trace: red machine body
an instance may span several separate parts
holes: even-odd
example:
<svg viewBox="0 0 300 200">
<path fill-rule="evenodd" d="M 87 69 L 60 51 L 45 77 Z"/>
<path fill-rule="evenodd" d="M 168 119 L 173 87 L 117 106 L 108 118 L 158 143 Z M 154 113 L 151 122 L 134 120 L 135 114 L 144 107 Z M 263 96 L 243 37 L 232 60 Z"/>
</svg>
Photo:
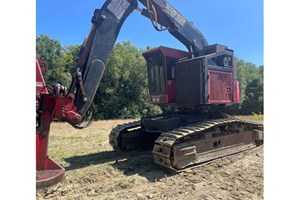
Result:
<svg viewBox="0 0 300 200">
<path fill-rule="evenodd" d="M 80 114 L 79 115 L 76 108 L 74 105 L 74 98 L 72 98 L 72 95 L 65 96 L 63 93 L 64 87 L 57 84 L 53 87 L 53 91 L 50 93 L 47 88 L 43 76 L 43 72 L 45 72 L 47 68 L 47 64 L 37 58 L 36 63 L 36 130 L 36 187 L 44 187 L 52 185 L 57 182 L 62 180 L 65 172 L 64 168 L 48 157 L 47 153 L 49 138 L 50 125 L 54 119 L 62 120 L 66 120 L 72 122 L 79 122 L 83 119 Z"/>
<path fill-rule="evenodd" d="M 48 157 L 47 152 L 49 138 L 50 124 L 52 120 L 53 107 L 48 107 L 48 104 L 46 103 L 41 104 L 41 101 L 43 101 L 43 97 L 49 95 L 49 93 L 44 80 L 42 73 L 46 71 L 47 67 L 46 63 L 42 61 L 37 59 L 36 62 L 36 92 L 37 100 L 36 98 L 37 114 L 37 119 L 36 142 L 36 187 L 45 187 L 53 184 L 63 179 L 65 170 L 58 164 Z M 43 125 L 40 124 L 43 122 Z"/>
</svg>

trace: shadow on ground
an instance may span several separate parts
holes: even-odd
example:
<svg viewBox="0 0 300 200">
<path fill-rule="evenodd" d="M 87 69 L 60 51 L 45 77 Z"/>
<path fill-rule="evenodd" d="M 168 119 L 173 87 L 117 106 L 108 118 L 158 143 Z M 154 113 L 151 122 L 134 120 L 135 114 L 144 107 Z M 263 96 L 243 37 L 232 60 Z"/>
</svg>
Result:
<svg viewBox="0 0 300 200">
<path fill-rule="evenodd" d="M 158 165 L 154 163 L 151 151 L 129 151 L 125 152 L 121 151 L 106 151 L 92 154 L 77 156 L 70 157 L 65 159 L 70 165 L 64 168 L 69 171 L 86 167 L 92 165 L 103 164 L 109 162 L 113 162 L 111 165 L 119 170 L 123 171 L 124 175 L 130 176 L 137 174 L 146 178 L 149 182 L 154 182 L 158 180 L 167 176 L 171 176 L 174 174 L 166 170 Z"/>
</svg>

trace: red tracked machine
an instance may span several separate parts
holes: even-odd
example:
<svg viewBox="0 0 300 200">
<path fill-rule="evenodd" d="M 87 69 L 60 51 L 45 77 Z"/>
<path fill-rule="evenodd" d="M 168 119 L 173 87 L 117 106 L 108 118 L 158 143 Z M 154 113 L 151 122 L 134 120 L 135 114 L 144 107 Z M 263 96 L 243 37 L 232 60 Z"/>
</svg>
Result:
<svg viewBox="0 0 300 200">
<path fill-rule="evenodd" d="M 242 121 L 219 112 L 212 112 L 209 108 L 239 103 L 239 85 L 236 79 L 236 69 L 233 50 L 224 45 L 217 44 L 209 45 L 203 34 L 186 19 L 174 8 L 164 0 L 106 0 L 101 9 L 96 9 L 92 18 L 92 27 L 76 58 L 76 70 L 73 74 L 72 82 L 68 90 L 59 84 L 54 84 L 46 87 L 42 74 L 47 67 L 41 60 L 36 61 L 37 120 L 36 142 L 37 146 L 36 155 L 37 187 L 49 186 L 63 178 L 64 169 L 47 156 L 50 124 L 54 120 L 66 121 L 76 128 L 83 128 L 89 125 L 91 121 L 90 108 L 112 50 L 122 25 L 129 15 L 136 9 L 144 16 L 150 19 L 155 29 L 159 31 L 166 30 L 187 47 L 187 52 L 166 47 L 159 47 L 143 53 L 147 66 L 150 99 L 150 103 L 157 104 L 166 104 L 176 107 L 178 111 L 154 116 L 145 117 L 138 121 L 117 126 L 110 132 L 109 141 L 115 150 L 130 150 L 144 148 L 152 148 L 154 162 L 169 169 L 177 171 L 205 162 L 246 150 L 262 144 L 263 139 L 262 124 Z M 144 5 L 146 9 L 138 8 L 138 2 Z"/>
</svg>

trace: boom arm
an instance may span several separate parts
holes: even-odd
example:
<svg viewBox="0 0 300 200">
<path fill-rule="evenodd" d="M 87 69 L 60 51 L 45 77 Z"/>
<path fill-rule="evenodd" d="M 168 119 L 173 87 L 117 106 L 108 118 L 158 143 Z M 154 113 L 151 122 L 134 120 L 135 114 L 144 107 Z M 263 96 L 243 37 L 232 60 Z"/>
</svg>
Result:
<svg viewBox="0 0 300 200">
<path fill-rule="evenodd" d="M 107 0 L 101 9 L 96 9 L 92 18 L 92 26 L 88 36 L 80 50 L 76 60 L 76 65 L 77 69 L 73 77 L 73 79 L 69 93 L 76 93 L 75 103 L 79 113 L 84 116 L 89 108 L 92 102 L 101 79 L 110 54 L 112 50 L 121 27 L 123 23 L 131 12 L 137 7 L 137 0 Z"/>
<path fill-rule="evenodd" d="M 115 43 L 121 27 L 128 16 L 134 9 L 138 9 L 145 16 L 151 19 L 157 30 L 157 24 L 166 27 L 171 34 L 186 46 L 189 51 L 193 54 L 198 52 L 208 44 L 204 36 L 188 21 L 177 11 L 169 4 L 164 0 L 139 0 L 147 9 L 139 9 L 137 0 L 107 0 L 101 9 L 96 9 L 92 21 L 92 26 L 89 34 L 87 38 L 84 42 L 78 54 L 76 61 L 77 71 L 73 74 L 73 78 L 71 86 L 67 96 L 75 96 L 74 103 L 80 115 L 84 117 L 91 105 L 100 82 L 111 52 Z"/>
<path fill-rule="evenodd" d="M 203 49 L 205 47 L 209 45 L 203 34 L 186 19 L 174 8 L 168 3 L 164 0 L 138 0 L 147 7 L 147 10 L 143 9 L 141 13 L 150 18 L 154 21 L 157 15 L 157 20 L 156 22 L 166 27 L 169 32 L 177 39 L 187 47 L 190 52 L 196 52 Z"/>
</svg>

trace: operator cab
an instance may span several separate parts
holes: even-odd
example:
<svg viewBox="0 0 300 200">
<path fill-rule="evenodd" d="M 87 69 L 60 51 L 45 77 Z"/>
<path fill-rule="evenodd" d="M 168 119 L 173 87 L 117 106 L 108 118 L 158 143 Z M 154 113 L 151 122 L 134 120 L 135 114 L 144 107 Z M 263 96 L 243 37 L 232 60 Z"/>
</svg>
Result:
<svg viewBox="0 0 300 200">
<path fill-rule="evenodd" d="M 175 63 L 177 63 L 179 59 L 188 57 L 188 52 L 183 51 L 166 47 L 161 46 L 145 52 L 144 51 L 143 55 L 147 63 L 147 68 L 149 88 L 150 99 L 150 103 L 158 104 L 162 104 L 175 103 L 175 93 L 176 89 L 175 80 Z"/>
</svg>

